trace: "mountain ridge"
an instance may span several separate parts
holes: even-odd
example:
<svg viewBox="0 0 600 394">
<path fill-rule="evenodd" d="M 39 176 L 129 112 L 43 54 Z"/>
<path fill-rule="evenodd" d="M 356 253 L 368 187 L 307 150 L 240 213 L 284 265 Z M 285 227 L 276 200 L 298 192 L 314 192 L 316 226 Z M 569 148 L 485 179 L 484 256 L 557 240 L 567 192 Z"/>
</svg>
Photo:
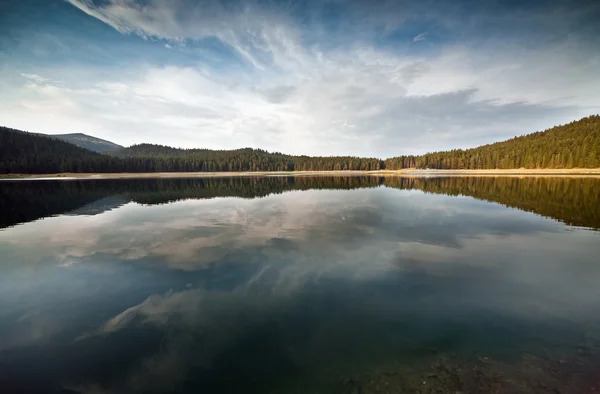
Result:
<svg viewBox="0 0 600 394">
<path fill-rule="evenodd" d="M 66 134 L 44 134 L 52 138 L 58 139 L 92 151 L 100 153 L 105 153 L 124 148 L 124 147 L 111 141 L 92 136 L 82 133 L 70 133 Z"/>
<path fill-rule="evenodd" d="M 592 115 L 582 119 L 541 131 L 470 149 L 458 149 L 415 156 L 399 156 L 385 159 L 350 156 L 298 156 L 250 148 L 230 150 L 184 149 L 152 144 L 139 144 L 110 151 L 100 154 L 53 137 L 0 127 L 0 173 L 35 173 L 82 172 L 114 173 L 119 172 L 198 172 L 299 171 L 341 171 L 346 170 L 361 171 L 396 170 L 409 168 L 426 169 L 545 169 L 600 168 L 600 115 Z"/>
</svg>

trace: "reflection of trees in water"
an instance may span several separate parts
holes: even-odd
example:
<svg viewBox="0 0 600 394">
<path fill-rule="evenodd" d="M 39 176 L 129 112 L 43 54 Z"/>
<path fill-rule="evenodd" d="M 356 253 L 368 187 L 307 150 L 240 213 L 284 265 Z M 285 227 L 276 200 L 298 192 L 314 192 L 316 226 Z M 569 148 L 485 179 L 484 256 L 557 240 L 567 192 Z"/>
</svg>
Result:
<svg viewBox="0 0 600 394">
<path fill-rule="evenodd" d="M 187 199 L 202 199 L 220 197 L 256 198 L 296 190 L 342 190 L 378 187 L 382 185 L 397 189 L 415 189 L 430 193 L 452 195 L 463 195 L 497 203 L 546 216 L 571 225 L 583 226 L 596 229 L 600 229 L 600 181 L 594 178 L 476 177 L 455 177 L 421 178 L 358 176 L 351 177 L 329 176 L 270 176 L 261 177 L 101 180 L 63 181 L 27 181 L 5 182 L 0 185 L 0 227 L 5 227 L 49 216 L 71 212 L 105 197 L 113 197 L 125 203 L 132 201 L 142 204 L 158 204 Z"/>
<path fill-rule="evenodd" d="M 417 189 L 428 193 L 443 194 L 456 196 L 461 195 L 498 203 L 525 211 L 532 212 L 555 219 L 570 225 L 582 226 L 596 229 L 600 229 L 600 180 L 594 178 L 544 177 L 441 177 L 437 178 L 385 178 L 385 186 L 403 189 Z"/>
<path fill-rule="evenodd" d="M 121 200 L 123 204 L 131 201 L 142 204 L 162 204 L 185 199 L 203 199 L 223 197 L 256 198 L 296 190 L 325 189 L 353 189 L 379 186 L 381 182 L 378 177 L 330 177 L 326 176 L 312 177 L 305 176 L 291 177 L 268 176 L 263 177 L 197 178 L 166 179 L 150 178 L 112 180 L 49 181 L 13 181 L 0 183 L 0 222 L 0 228 L 31 221 L 41 218 L 71 212 L 106 197 L 113 197 Z"/>
</svg>

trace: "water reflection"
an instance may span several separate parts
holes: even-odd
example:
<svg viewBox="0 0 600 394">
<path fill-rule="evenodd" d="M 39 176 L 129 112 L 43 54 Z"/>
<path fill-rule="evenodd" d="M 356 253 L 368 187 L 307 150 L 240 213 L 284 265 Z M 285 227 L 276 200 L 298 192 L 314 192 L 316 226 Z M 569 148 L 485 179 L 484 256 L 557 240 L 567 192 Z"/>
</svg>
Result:
<svg viewBox="0 0 600 394">
<path fill-rule="evenodd" d="M 593 227 L 596 213 L 574 212 L 597 197 L 592 179 L 508 179 L 286 178 L 53 182 L 2 184 L 2 204 L 13 209 L 5 225 L 62 213 L 66 214 L 0 230 L 0 387 L 35 392 L 216 392 L 417 392 L 511 392 L 582 392 L 593 387 L 599 354 L 600 267 L 597 263 L 599 233 L 481 200 L 437 194 L 441 188 L 449 194 L 469 194 L 506 204 L 540 201 L 535 210 L 563 221 Z M 267 198 L 214 198 L 222 196 Z"/>
<path fill-rule="evenodd" d="M 0 181 L 0 209 L 4 214 L 0 219 L 0 228 L 63 213 L 80 214 L 100 213 L 131 201 L 141 204 L 161 204 L 186 199 L 208 199 L 218 197 L 256 198 L 296 190 L 331 190 L 385 187 L 406 190 L 419 190 L 431 193 L 457 196 L 462 195 L 497 203 L 550 217 L 568 224 L 596 229 L 600 228 L 600 191 L 597 187 L 599 180 L 593 177 L 449 177 L 430 178 L 358 176 L 352 177 L 311 176 L 295 177 L 274 176 L 238 178 L 94 180 L 72 181 Z"/>
</svg>

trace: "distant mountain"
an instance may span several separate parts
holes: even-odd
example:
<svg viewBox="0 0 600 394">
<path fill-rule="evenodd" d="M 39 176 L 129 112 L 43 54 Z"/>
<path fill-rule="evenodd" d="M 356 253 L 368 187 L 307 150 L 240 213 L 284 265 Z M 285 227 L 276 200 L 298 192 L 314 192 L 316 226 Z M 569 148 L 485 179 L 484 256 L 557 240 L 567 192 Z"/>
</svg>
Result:
<svg viewBox="0 0 600 394">
<path fill-rule="evenodd" d="M 123 148 L 122 146 L 109 141 L 98 138 L 81 133 L 73 133 L 69 134 L 47 135 L 50 137 L 58 139 L 95 152 L 104 153 L 114 151 Z"/>
</svg>

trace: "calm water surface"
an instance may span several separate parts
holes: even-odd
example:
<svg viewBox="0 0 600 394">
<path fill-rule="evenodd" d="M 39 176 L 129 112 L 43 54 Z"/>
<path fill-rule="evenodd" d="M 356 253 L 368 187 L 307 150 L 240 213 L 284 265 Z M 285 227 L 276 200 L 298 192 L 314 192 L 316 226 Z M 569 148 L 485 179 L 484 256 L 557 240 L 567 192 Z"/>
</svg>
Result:
<svg viewBox="0 0 600 394">
<path fill-rule="evenodd" d="M 266 177 L 154 180 L 0 181 L 0 393 L 384 393 L 588 393 L 600 391 L 600 184 L 599 178 L 467 178 Z"/>
</svg>

